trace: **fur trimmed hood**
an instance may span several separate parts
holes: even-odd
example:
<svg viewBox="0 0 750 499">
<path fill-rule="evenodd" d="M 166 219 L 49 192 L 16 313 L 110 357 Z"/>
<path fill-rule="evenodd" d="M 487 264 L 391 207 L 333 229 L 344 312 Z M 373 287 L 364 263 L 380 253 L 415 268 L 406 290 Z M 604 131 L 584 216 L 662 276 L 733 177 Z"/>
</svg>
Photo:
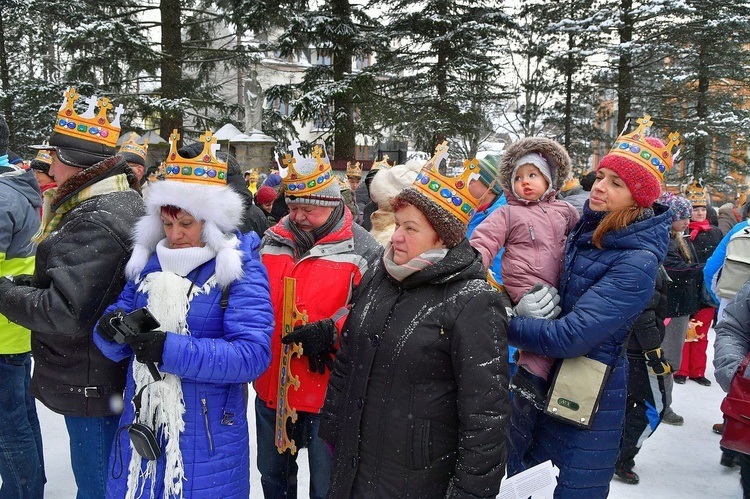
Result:
<svg viewBox="0 0 750 499">
<path fill-rule="evenodd" d="M 512 192 L 512 186 L 511 177 L 517 160 L 530 153 L 536 152 L 542 155 L 548 162 L 552 179 L 551 189 L 558 191 L 564 186 L 571 173 L 572 167 L 571 160 L 565 148 L 553 140 L 541 137 L 526 137 L 512 144 L 505 149 L 500 160 L 499 171 L 499 179 L 505 192 Z"/>
<path fill-rule="evenodd" d="M 174 180 L 166 180 L 153 183 L 150 187 L 145 201 L 147 213 L 136 223 L 133 236 L 134 248 L 126 267 L 126 277 L 131 280 L 136 280 L 156 248 L 157 243 L 165 237 L 161 219 L 161 207 L 171 205 L 182 209 L 198 220 L 205 222 L 201 237 L 204 243 L 216 252 L 216 279 L 218 284 L 223 287 L 243 276 L 242 253 L 239 248 L 239 240 L 234 233 L 241 222 L 244 209 L 240 195 L 227 186 L 198 185 Z"/>
</svg>

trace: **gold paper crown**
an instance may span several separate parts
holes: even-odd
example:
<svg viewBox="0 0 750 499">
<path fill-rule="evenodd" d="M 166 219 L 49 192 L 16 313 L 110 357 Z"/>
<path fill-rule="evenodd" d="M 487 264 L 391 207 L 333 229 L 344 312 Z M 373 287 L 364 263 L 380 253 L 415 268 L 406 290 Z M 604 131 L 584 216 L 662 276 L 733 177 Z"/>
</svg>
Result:
<svg viewBox="0 0 750 499">
<path fill-rule="evenodd" d="M 353 166 L 351 162 L 347 162 L 346 175 L 348 177 L 355 177 L 360 178 L 362 175 L 362 168 L 360 162 L 357 161 Z"/>
<path fill-rule="evenodd" d="M 432 201 L 455 216 L 466 225 L 477 209 L 479 200 L 470 193 L 468 188 L 471 178 L 479 178 L 479 163 L 477 159 L 465 160 L 463 173 L 457 177 L 445 177 L 438 172 L 438 168 L 442 161 L 447 155 L 449 149 L 446 141 L 437 146 L 435 155 L 422 167 L 413 184 L 416 189 Z"/>
<path fill-rule="evenodd" d="M 129 132 L 128 137 L 125 142 L 124 141 L 119 150 L 119 153 L 130 153 L 136 155 L 140 157 L 145 161 L 147 156 L 148 146 L 148 138 L 144 139 L 144 144 L 137 144 L 136 139 L 137 134 L 134 132 Z"/>
<path fill-rule="evenodd" d="M 317 164 L 314 170 L 308 174 L 301 174 L 296 171 L 294 164 L 303 157 L 299 153 L 299 142 L 291 142 L 290 148 L 292 155 L 287 154 L 282 161 L 283 165 L 280 169 L 279 173 L 281 177 L 288 194 L 300 197 L 312 195 L 328 187 L 334 180 L 334 176 L 332 172 L 332 168 L 327 156 L 321 147 L 315 144 L 311 155 L 315 158 Z"/>
<path fill-rule="evenodd" d="M 382 160 L 378 161 L 374 161 L 372 165 L 371 170 L 387 169 L 391 168 L 391 166 L 388 162 L 389 157 L 388 155 L 384 155 Z"/>
<path fill-rule="evenodd" d="M 59 110 L 54 128 L 55 132 L 76 138 L 105 145 L 114 149 L 120 133 L 120 117 L 124 110 L 121 104 L 112 110 L 116 116 L 111 123 L 107 117 L 107 111 L 114 107 L 108 98 L 98 98 L 94 95 L 84 100 L 88 105 L 87 111 L 80 115 L 74 110 L 74 104 L 81 96 L 77 93 L 75 88 L 70 87 L 64 93 L 64 100 Z M 95 114 L 95 109 L 98 105 L 99 109 Z"/>
<path fill-rule="evenodd" d="M 227 163 L 217 159 L 214 151 L 220 147 L 211 131 L 207 130 L 204 135 L 200 135 L 200 142 L 203 142 L 203 150 L 197 157 L 187 159 L 182 157 L 177 150 L 177 142 L 181 137 L 175 128 L 170 135 L 170 151 L 164 163 L 166 180 L 176 180 L 207 185 L 226 185 L 227 169 Z"/>
<path fill-rule="evenodd" d="M 707 189 L 704 185 L 701 179 L 692 181 L 686 188 L 684 195 L 687 200 L 690 201 L 691 205 L 708 206 L 709 204 L 709 193 Z"/>
<path fill-rule="evenodd" d="M 46 164 L 51 165 L 53 160 L 50 154 L 49 155 L 49 150 L 39 150 L 34 160 L 42 162 Z M 44 140 L 43 145 L 47 146 L 49 141 L 45 141 Z"/>
<path fill-rule="evenodd" d="M 664 175 L 673 165 L 674 159 L 672 152 L 680 143 L 678 132 L 670 132 L 668 142 L 664 148 L 655 147 L 647 142 L 644 133 L 645 129 L 653 124 L 650 115 L 645 115 L 636 121 L 638 125 L 635 131 L 630 134 L 620 134 L 610 151 L 609 154 L 620 156 L 636 163 L 650 171 L 662 182 Z"/>
</svg>

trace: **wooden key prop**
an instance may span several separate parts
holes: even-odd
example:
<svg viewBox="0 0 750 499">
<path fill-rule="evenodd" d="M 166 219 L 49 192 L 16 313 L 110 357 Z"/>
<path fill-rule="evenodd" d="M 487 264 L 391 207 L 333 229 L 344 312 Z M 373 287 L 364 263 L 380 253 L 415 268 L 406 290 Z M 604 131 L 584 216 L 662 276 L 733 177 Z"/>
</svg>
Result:
<svg viewBox="0 0 750 499">
<path fill-rule="evenodd" d="M 277 451 L 281 454 L 289 448 L 293 455 L 297 450 L 294 440 L 289 438 L 287 431 L 287 420 L 291 419 L 292 423 L 296 422 L 297 418 L 296 410 L 288 405 L 288 390 L 292 388 L 296 391 L 299 387 L 299 377 L 291 373 L 291 361 L 294 354 L 298 357 L 302 355 L 304 349 L 297 343 L 282 344 L 282 354 L 279 366 L 279 380 L 278 384 L 275 435 Z M 301 326 L 307 323 L 307 311 L 300 311 L 295 307 L 296 279 L 285 276 L 284 281 L 283 308 L 283 328 L 282 335 L 290 334 L 299 321 Z"/>
</svg>

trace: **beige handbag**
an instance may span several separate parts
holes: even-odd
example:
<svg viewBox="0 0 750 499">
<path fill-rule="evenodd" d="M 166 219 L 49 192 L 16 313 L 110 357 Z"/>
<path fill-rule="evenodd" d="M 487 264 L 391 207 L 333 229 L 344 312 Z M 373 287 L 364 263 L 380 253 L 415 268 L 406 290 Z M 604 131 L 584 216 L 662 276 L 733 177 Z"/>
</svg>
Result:
<svg viewBox="0 0 750 499">
<path fill-rule="evenodd" d="M 554 418 L 582 429 L 587 429 L 591 427 L 607 380 L 612 367 L 587 357 L 583 356 L 562 360 L 549 390 L 545 407 L 545 413 Z"/>
</svg>

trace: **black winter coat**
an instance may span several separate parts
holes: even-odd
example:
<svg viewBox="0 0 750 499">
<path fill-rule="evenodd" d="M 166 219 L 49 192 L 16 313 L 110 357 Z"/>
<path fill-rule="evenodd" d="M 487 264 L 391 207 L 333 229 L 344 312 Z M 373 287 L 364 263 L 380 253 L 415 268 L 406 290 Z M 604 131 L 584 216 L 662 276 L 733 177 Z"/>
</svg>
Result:
<svg viewBox="0 0 750 499">
<path fill-rule="evenodd" d="M 323 408 L 320 437 L 336 446 L 329 498 L 425 497 L 496 497 L 505 470 L 508 412 L 507 319 L 498 294 L 484 281 L 485 271 L 479 256 L 465 239 L 450 251 L 443 260 L 398 282 L 385 272 L 382 260 L 369 282 L 358 288 L 356 300 L 346 322 Z"/>
<path fill-rule="evenodd" d="M 31 393 L 52 411 L 65 415 L 97 417 L 115 415 L 110 399 L 120 397 L 125 385 L 126 361 L 116 363 L 106 358 L 93 342 L 93 329 L 106 307 L 115 301 L 125 284 L 124 269 L 131 252 L 130 234 L 135 223 L 144 213 L 143 200 L 136 191 L 130 189 L 110 192 L 83 200 L 63 216 L 57 228 L 40 242 L 37 251 L 33 286 L 15 286 L 3 294 L 0 309 L 11 320 L 32 330 L 32 349 L 35 365 L 31 386 Z M 60 187 L 56 195 L 59 203 L 102 179 L 123 172 L 127 165 L 120 156 L 115 156 L 77 174 Z"/>
<path fill-rule="evenodd" d="M 643 360 L 643 352 L 661 347 L 665 334 L 664 320 L 668 317 L 668 310 L 667 287 L 669 278 L 664 268 L 660 266 L 656 277 L 654 294 L 651 300 L 633 326 L 627 344 L 627 353 L 629 358 Z"/>
<path fill-rule="evenodd" d="M 691 315 L 701 308 L 700 297 L 700 292 L 703 281 L 703 263 L 698 263 L 697 255 L 688 237 L 684 239 L 690 252 L 690 263 L 688 263 L 676 239 L 670 238 L 668 253 L 664 262 L 664 266 L 672 282 L 669 284 L 667 293 L 668 301 L 668 317 L 675 317 Z"/>
<path fill-rule="evenodd" d="M 697 261 L 704 264 L 711 256 L 723 237 L 721 230 L 713 226 L 707 231 L 702 231 L 698 233 L 692 243 L 698 259 Z"/>
</svg>

